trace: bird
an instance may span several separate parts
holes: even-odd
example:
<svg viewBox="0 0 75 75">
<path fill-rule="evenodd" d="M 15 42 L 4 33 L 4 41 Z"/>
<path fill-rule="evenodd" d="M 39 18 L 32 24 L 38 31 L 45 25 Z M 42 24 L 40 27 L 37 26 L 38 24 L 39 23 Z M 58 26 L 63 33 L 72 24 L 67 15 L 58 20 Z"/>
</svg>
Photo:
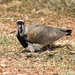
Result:
<svg viewBox="0 0 75 75">
<path fill-rule="evenodd" d="M 33 45 L 31 46 L 35 47 L 35 44 L 38 48 L 37 49 L 45 47 L 48 49 L 48 47 L 47 46 L 52 43 L 56 41 L 62 37 L 65 36 L 70 36 L 72 32 L 72 30 L 70 29 L 59 28 L 51 27 L 47 25 L 34 24 L 27 26 L 26 25 L 24 21 L 25 20 L 17 20 L 17 31 L 16 35 L 18 39 L 24 48 L 28 47 L 29 45 Z"/>
</svg>

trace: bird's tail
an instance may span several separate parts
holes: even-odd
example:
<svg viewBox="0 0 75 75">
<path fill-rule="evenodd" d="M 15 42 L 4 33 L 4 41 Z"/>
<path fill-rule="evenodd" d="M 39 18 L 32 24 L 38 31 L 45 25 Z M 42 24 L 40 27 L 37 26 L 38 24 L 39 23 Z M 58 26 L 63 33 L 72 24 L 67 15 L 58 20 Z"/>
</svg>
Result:
<svg viewBox="0 0 75 75">
<path fill-rule="evenodd" d="M 70 36 L 72 32 L 72 30 L 66 30 L 67 33 L 66 36 Z"/>
</svg>

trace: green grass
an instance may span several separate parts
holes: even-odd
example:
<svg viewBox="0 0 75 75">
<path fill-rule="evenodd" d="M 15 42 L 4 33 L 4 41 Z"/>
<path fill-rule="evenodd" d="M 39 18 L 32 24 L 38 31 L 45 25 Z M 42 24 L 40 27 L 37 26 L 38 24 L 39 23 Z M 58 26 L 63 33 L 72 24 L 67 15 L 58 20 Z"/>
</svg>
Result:
<svg viewBox="0 0 75 75">
<path fill-rule="evenodd" d="M 2 35 L 4 36 L 0 36 L 1 41 L 0 39 L 0 45 L 8 45 L 6 46 L 13 45 L 19 45 L 19 43 L 15 35 L 11 36 L 12 35 Z"/>
<path fill-rule="evenodd" d="M 1 49 L 0 52 L 0 56 L 6 56 L 4 55 L 9 56 L 15 56 L 15 55 L 20 57 L 20 52 L 16 51 L 17 50 L 13 51 L 14 46 L 19 47 L 20 45 L 20 44 L 15 35 L 11 36 L 13 35 L 6 35 L 8 36 L 2 35 L 4 36 L 0 36 L 0 45 Z M 8 51 L 8 49 L 9 49 L 9 50 Z"/>
</svg>

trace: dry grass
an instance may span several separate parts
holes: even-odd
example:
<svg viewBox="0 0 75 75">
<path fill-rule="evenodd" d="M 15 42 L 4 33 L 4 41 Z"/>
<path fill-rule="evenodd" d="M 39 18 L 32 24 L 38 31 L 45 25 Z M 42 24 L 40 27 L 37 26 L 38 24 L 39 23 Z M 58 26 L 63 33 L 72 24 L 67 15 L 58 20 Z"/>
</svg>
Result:
<svg viewBox="0 0 75 75">
<path fill-rule="evenodd" d="M 55 10 L 52 10 L 52 6 L 49 10 L 50 5 L 51 6 L 53 5 L 48 4 L 45 2 L 42 3 L 42 0 L 38 0 L 36 3 L 34 0 L 32 0 L 32 3 L 31 0 L 7 0 L 7 3 L 6 0 L 3 0 L 2 4 L 0 4 L 0 58 L 0 74 L 7 75 L 20 75 L 18 74 L 25 75 L 33 75 L 31 74 L 38 75 L 74 75 L 75 73 L 75 24 L 74 8 L 70 5 L 69 7 L 62 6 L 65 11 L 66 12 L 62 11 L 62 7 L 59 11 L 54 5 L 53 9 Z M 21 19 L 21 16 L 23 16 L 22 18 L 24 19 L 27 25 L 30 25 L 36 23 L 40 23 L 42 26 L 43 24 L 55 27 L 58 27 L 72 29 L 72 36 L 68 37 L 64 37 L 59 40 L 53 44 L 57 45 L 52 47 L 52 51 L 48 52 L 49 51 L 34 53 L 36 52 L 29 52 L 31 53 L 24 52 L 26 53 L 21 53 L 21 50 L 23 50 L 23 48 L 18 41 L 15 35 L 15 34 L 16 33 L 12 34 L 9 33 L 15 30 L 16 30 L 16 21 L 17 19 Z M 71 9 L 71 11 L 70 8 L 68 12 L 68 8 L 70 7 Z M 60 7 L 61 7 L 61 3 L 59 6 Z M 57 7 L 58 7 L 57 5 L 59 4 L 56 4 Z M 48 1 L 46 0 L 45 0 L 43 1 Z M 66 6 L 66 3 L 65 4 Z M 56 10 L 58 11 L 55 11 Z"/>
</svg>

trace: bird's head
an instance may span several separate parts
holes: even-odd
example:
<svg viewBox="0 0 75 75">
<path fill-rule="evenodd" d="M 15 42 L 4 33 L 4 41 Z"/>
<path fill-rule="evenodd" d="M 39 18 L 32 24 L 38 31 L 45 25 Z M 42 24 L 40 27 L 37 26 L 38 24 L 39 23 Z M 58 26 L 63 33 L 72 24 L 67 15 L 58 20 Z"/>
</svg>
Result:
<svg viewBox="0 0 75 75">
<path fill-rule="evenodd" d="M 17 20 L 17 33 L 21 36 L 23 36 L 25 32 L 25 25 L 24 20 Z"/>
</svg>

